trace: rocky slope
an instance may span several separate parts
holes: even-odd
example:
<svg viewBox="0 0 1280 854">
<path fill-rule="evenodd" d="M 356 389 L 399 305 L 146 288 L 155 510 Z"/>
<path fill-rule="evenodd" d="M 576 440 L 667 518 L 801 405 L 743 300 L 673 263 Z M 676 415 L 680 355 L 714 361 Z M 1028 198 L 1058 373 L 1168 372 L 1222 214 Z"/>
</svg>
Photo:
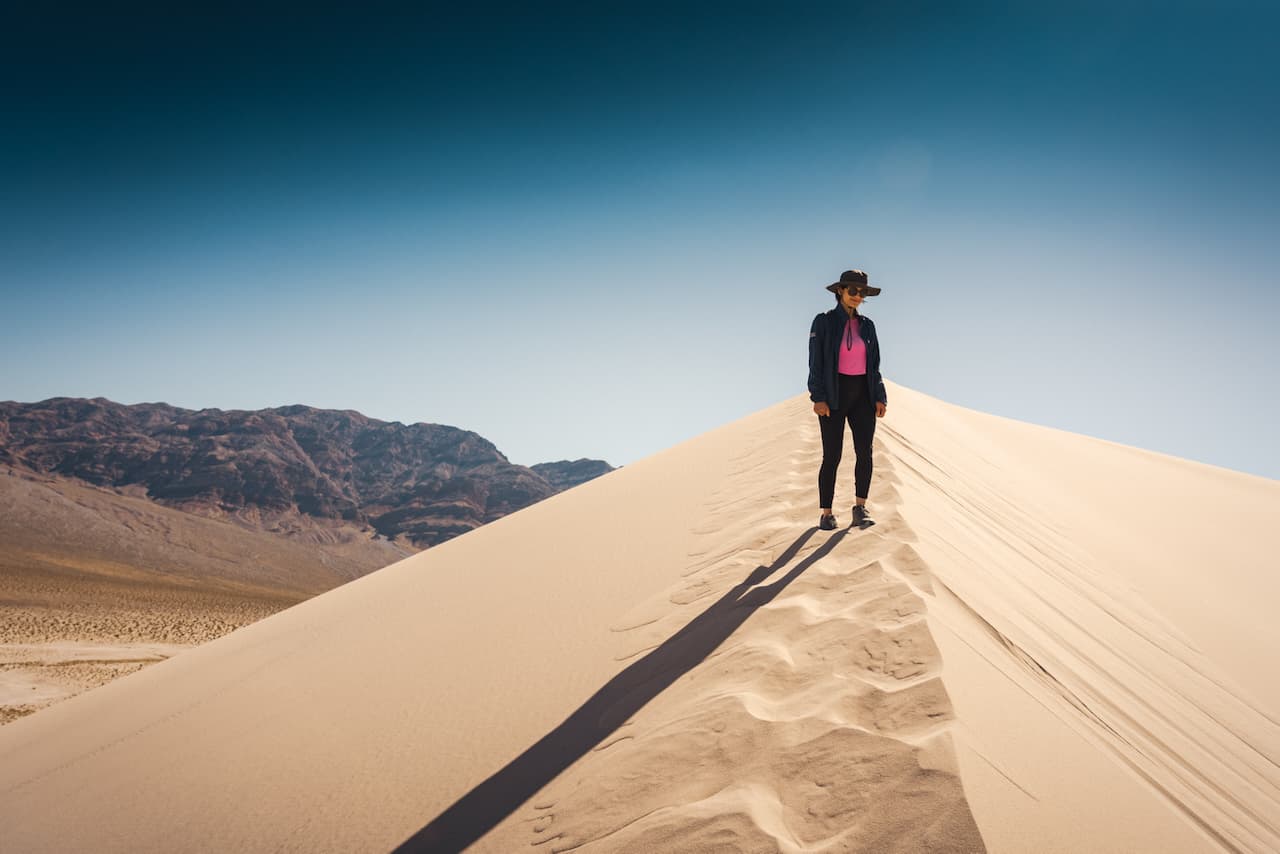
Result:
<svg viewBox="0 0 1280 854">
<path fill-rule="evenodd" d="M 0 464 L 78 479 L 100 487 L 128 489 L 167 506 L 266 530 L 287 529 L 298 515 L 368 526 L 382 536 L 418 549 L 429 547 L 611 470 L 609 464 L 596 460 L 561 461 L 529 467 L 512 464 L 492 443 L 473 432 L 445 425 L 378 421 L 351 410 L 325 410 L 299 405 L 254 411 L 207 409 L 193 411 L 158 403 L 123 405 L 104 399 L 59 398 L 33 403 L 0 402 Z"/>
</svg>

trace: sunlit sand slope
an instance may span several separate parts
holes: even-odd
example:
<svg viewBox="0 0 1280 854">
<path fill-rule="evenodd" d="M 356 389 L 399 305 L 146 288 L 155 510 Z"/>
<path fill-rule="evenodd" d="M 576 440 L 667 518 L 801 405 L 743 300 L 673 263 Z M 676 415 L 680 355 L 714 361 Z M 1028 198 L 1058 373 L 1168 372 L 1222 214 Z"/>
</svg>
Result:
<svg viewBox="0 0 1280 854">
<path fill-rule="evenodd" d="M 920 538 L 915 547 L 936 581 L 929 623 L 947 666 L 944 677 L 955 707 L 959 760 L 970 804 L 991 850 L 1081 851 L 1280 850 L 1280 682 L 1275 677 L 1280 631 L 1275 612 L 1280 589 L 1280 482 L 962 409 L 907 389 L 895 389 L 894 419 L 879 435 L 900 479 L 903 512 Z"/>
</svg>

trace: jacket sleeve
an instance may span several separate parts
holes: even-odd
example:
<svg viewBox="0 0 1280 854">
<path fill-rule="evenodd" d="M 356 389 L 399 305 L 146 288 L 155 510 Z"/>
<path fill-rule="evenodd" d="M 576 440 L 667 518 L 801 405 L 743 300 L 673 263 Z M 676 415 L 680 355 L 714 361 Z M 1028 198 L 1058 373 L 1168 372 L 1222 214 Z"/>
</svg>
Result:
<svg viewBox="0 0 1280 854">
<path fill-rule="evenodd" d="M 824 315 L 820 313 L 814 319 L 812 323 L 809 337 L 809 363 L 808 386 L 811 402 L 825 402 L 827 394 L 825 385 L 826 365 L 826 356 Z"/>
<path fill-rule="evenodd" d="M 880 370 L 881 358 L 880 345 L 878 340 L 878 336 L 873 325 L 872 333 L 875 337 L 876 355 L 875 364 L 876 362 L 875 379 L 876 383 L 875 398 L 876 402 L 887 404 L 887 393 Z"/>
</svg>

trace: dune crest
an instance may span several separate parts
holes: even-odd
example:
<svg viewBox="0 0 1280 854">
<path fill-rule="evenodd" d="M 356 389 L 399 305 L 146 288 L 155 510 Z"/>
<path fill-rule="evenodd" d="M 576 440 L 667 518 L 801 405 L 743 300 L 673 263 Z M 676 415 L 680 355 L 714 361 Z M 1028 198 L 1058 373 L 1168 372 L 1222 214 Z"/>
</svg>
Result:
<svg viewBox="0 0 1280 854">
<path fill-rule="evenodd" d="M 871 497 L 881 521 L 871 528 L 821 532 L 814 527 L 813 478 L 822 453 L 816 432 L 801 441 L 767 421 L 747 437 L 745 451 L 730 456 L 727 476 L 700 508 L 694 543 L 678 581 L 627 612 L 611 628 L 623 638 L 626 669 L 568 718 L 555 734 L 481 784 L 411 839 L 400 852 L 456 850 L 478 838 L 474 851 L 506 852 L 533 845 L 544 851 L 646 852 L 688 850 L 779 851 L 975 852 L 986 850 L 963 795 L 947 730 L 954 715 L 940 677 L 943 662 L 929 634 L 920 590 L 929 590 L 929 577 L 909 543 L 915 538 L 896 509 L 892 460 L 881 456 Z M 503 790 L 527 778 L 524 805 L 508 817 L 487 815 Z"/>
</svg>

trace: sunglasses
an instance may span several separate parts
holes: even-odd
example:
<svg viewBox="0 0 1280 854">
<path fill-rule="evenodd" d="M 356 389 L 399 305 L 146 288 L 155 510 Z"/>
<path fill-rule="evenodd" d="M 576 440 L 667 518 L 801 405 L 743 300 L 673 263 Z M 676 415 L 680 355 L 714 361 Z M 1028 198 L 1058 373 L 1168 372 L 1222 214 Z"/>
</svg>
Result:
<svg viewBox="0 0 1280 854">
<path fill-rule="evenodd" d="M 861 295 L 865 297 L 867 294 L 867 286 L 859 285 L 850 285 L 846 286 L 842 286 L 851 294 Z"/>
</svg>

